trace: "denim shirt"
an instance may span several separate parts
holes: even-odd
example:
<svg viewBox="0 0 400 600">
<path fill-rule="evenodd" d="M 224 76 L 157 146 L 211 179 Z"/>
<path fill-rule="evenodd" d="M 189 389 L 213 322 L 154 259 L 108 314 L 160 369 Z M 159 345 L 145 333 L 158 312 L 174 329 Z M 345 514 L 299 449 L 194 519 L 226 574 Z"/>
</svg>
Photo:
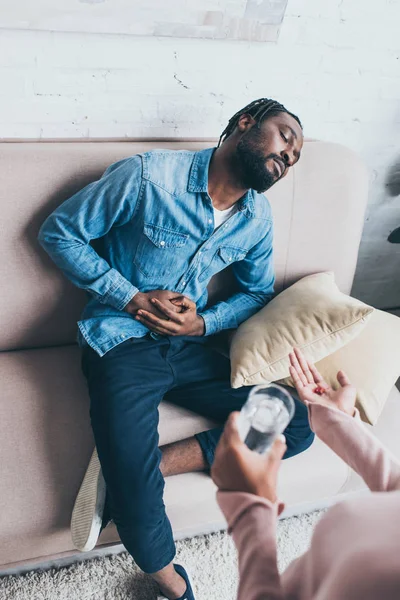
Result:
<svg viewBox="0 0 400 600">
<path fill-rule="evenodd" d="M 101 356 L 118 344 L 132 337 L 142 337 L 150 331 L 123 309 L 138 291 L 145 292 L 157 289 L 168 289 L 187 296 L 197 303 L 197 311 L 205 321 L 205 335 L 211 335 L 226 329 L 235 328 L 263 307 L 272 298 L 274 281 L 272 246 L 272 220 L 270 207 L 266 197 L 251 190 L 238 202 L 238 211 L 214 231 L 213 205 L 208 192 L 208 170 L 214 147 L 199 152 L 154 150 L 124 159 L 110 166 L 99 180 L 90 184 L 66 201 L 49 216 L 40 229 L 39 241 L 57 265 L 75 285 L 88 291 L 91 296 L 78 323 L 78 342 L 82 345 L 88 344 Z M 231 265 L 239 290 L 226 300 L 207 308 L 207 286 L 212 276 Z M 101 237 L 95 250 L 90 241 Z"/>
</svg>

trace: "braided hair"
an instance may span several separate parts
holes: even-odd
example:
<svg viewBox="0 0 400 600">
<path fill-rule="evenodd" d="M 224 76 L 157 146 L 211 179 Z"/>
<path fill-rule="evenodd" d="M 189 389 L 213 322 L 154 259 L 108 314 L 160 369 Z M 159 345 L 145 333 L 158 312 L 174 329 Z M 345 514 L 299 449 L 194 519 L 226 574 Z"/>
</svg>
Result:
<svg viewBox="0 0 400 600">
<path fill-rule="evenodd" d="M 261 98 L 252 102 L 240 110 L 231 117 L 227 125 L 221 135 L 219 139 L 218 147 L 231 135 L 237 125 L 239 118 L 244 114 L 250 114 L 256 122 L 259 127 L 265 117 L 273 116 L 281 112 L 285 112 L 292 116 L 299 124 L 302 127 L 300 120 L 297 116 L 289 111 L 280 103 L 272 99 L 265 98 Z"/>
</svg>

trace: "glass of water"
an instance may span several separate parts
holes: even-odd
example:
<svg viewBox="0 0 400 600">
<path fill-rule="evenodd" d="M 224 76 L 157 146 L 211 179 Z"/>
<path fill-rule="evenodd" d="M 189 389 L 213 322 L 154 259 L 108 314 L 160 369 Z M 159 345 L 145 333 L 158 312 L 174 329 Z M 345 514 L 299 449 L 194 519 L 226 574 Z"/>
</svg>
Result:
<svg viewBox="0 0 400 600">
<path fill-rule="evenodd" d="M 284 431 L 294 415 L 295 409 L 295 405 L 292 397 L 284 388 L 276 384 L 270 384 L 266 385 L 259 385 L 252 388 L 250 392 L 247 400 L 241 410 L 238 425 L 241 438 L 250 449 L 264 455 L 272 445 L 275 439 Z"/>
</svg>

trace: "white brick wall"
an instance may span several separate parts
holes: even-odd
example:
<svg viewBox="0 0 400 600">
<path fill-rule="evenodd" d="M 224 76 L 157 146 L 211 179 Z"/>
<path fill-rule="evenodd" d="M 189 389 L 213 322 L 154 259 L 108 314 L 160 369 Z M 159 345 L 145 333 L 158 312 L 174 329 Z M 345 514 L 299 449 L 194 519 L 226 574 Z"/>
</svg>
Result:
<svg viewBox="0 0 400 600">
<path fill-rule="evenodd" d="M 385 178 L 388 170 L 400 154 L 400 0 L 290 0 L 278 44 L 268 44 L 190 39 L 144 38 L 128 36 L 0 30 L 0 138 L 167 137 L 217 137 L 233 112 L 252 99 L 262 96 L 275 97 L 301 116 L 307 136 L 339 142 L 350 146 L 362 156 L 371 171 L 371 190 L 370 203 L 353 294 L 383 307 L 400 306 L 400 246 L 386 243 L 389 232 L 400 224 L 400 198 L 389 199 L 385 189 Z"/>
</svg>

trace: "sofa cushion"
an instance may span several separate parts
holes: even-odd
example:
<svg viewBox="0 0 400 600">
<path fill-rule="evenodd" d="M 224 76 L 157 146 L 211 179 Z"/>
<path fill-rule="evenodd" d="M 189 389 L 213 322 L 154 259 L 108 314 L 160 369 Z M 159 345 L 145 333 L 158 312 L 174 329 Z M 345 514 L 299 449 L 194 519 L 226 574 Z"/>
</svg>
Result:
<svg viewBox="0 0 400 600">
<path fill-rule="evenodd" d="M 373 425 L 377 423 L 386 401 L 400 373 L 400 318 L 380 310 L 374 310 L 373 314 L 357 337 L 335 352 L 317 363 L 317 367 L 325 379 L 332 387 L 337 388 L 338 384 L 336 376 L 339 370 L 343 369 L 357 389 L 357 405 L 363 420 Z M 282 381 L 287 385 L 294 385 L 290 377 Z"/>
<path fill-rule="evenodd" d="M 373 308 L 340 292 L 335 283 L 333 273 L 322 273 L 306 277 L 278 295 L 269 304 L 239 327 L 232 339 L 230 350 L 232 387 L 237 388 L 242 386 L 273 382 L 289 375 L 289 354 L 295 346 L 301 348 L 307 359 L 315 362 L 324 358 L 344 345 L 362 330 L 373 312 Z"/>
</svg>

